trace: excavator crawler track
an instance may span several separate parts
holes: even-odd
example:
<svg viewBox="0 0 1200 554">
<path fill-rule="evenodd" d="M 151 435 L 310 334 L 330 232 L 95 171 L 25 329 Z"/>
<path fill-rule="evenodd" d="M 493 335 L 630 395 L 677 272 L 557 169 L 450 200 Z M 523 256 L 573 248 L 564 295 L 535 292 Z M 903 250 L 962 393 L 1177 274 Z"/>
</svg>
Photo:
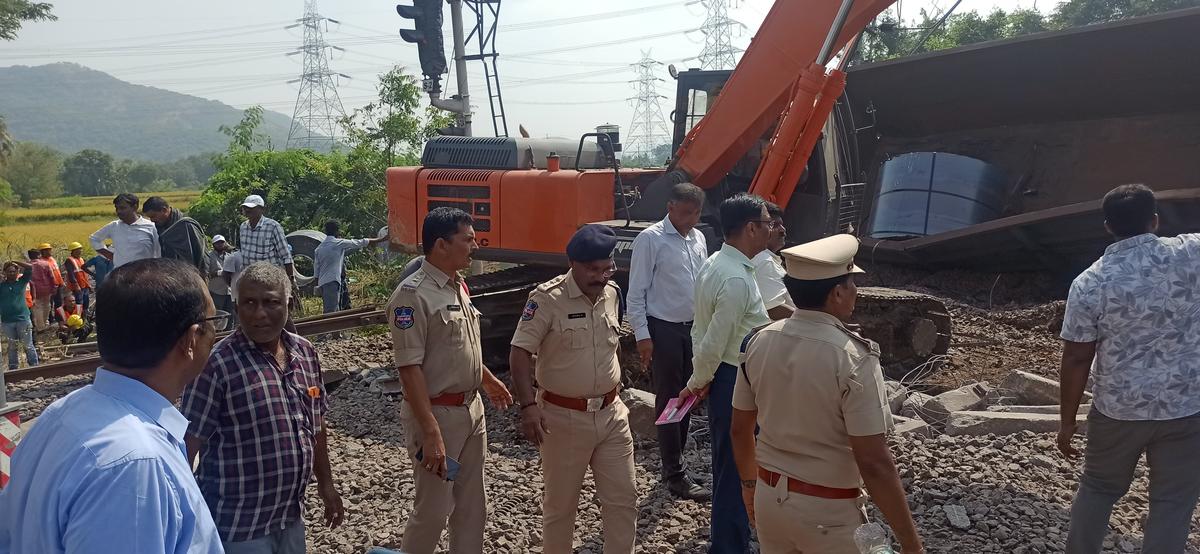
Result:
<svg viewBox="0 0 1200 554">
<path fill-rule="evenodd" d="M 886 375 L 895 379 L 927 374 L 937 368 L 937 356 L 947 353 L 951 338 L 951 318 L 945 304 L 931 296 L 902 290 L 877 287 L 860 287 L 854 321 L 866 337 L 879 343 L 881 348 L 881 362 Z M 481 332 L 489 364 L 505 365 L 507 356 L 508 344 L 530 291 L 538 284 L 562 273 L 562 269 L 536 266 L 518 266 L 509 269 L 468 277 L 467 282 L 471 291 L 472 301 L 483 314 Z M 927 370 L 912 372 L 924 364 Z"/>
</svg>

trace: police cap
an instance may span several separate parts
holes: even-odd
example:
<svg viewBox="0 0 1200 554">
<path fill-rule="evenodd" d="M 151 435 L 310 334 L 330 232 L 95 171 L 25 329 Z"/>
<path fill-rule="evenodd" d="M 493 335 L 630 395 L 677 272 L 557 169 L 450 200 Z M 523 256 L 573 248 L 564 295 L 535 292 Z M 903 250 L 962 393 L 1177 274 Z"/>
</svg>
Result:
<svg viewBox="0 0 1200 554">
<path fill-rule="evenodd" d="M 836 278 L 844 275 L 865 273 L 866 272 L 854 264 L 854 258 L 859 246 L 858 238 L 848 234 L 839 234 L 791 247 L 781 251 L 787 273 L 790 277 L 800 280 L 813 281 Z"/>
<path fill-rule="evenodd" d="M 566 253 L 569 260 L 579 262 L 588 262 L 611 258 L 617 242 L 615 232 L 609 227 L 598 224 L 587 224 L 577 230 L 566 247 Z"/>
</svg>

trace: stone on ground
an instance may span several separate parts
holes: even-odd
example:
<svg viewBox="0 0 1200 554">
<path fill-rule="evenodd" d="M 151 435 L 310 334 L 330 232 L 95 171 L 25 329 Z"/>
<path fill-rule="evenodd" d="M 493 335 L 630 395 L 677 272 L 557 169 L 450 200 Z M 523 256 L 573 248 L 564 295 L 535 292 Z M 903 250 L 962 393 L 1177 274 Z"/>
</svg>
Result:
<svg viewBox="0 0 1200 554">
<path fill-rule="evenodd" d="M 629 422 L 631 431 L 636 438 L 647 439 L 657 437 L 655 407 L 655 396 L 649 392 L 633 388 L 625 388 L 620 393 L 620 398 L 629 410 Z"/>
</svg>

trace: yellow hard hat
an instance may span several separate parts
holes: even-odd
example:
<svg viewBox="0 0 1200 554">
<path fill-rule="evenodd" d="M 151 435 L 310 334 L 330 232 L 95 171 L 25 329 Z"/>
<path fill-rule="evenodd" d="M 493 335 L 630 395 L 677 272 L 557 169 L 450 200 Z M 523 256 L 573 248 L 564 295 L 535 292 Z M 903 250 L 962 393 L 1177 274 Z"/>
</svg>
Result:
<svg viewBox="0 0 1200 554">
<path fill-rule="evenodd" d="M 83 248 L 82 244 L 78 242 L 71 242 L 68 246 L 68 250 L 73 250 Z"/>
<path fill-rule="evenodd" d="M 67 326 L 74 329 L 79 329 L 85 324 L 81 316 L 77 314 L 73 314 L 67 318 Z"/>
<path fill-rule="evenodd" d="M 42 243 L 36 248 L 39 250 L 52 249 L 52 245 L 48 243 Z"/>
</svg>

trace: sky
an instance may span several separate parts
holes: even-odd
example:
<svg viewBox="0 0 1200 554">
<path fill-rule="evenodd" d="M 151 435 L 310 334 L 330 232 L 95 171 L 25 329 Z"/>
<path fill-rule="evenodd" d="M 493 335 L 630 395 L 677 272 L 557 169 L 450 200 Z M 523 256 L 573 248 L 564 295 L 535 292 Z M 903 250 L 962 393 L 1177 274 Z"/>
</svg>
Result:
<svg viewBox="0 0 1200 554">
<path fill-rule="evenodd" d="M 15 41 L 0 44 L 0 65 L 38 65 L 66 61 L 104 71 L 126 81 L 224 102 L 240 109 L 255 105 L 292 116 L 299 85 L 290 82 L 301 74 L 301 55 L 289 55 L 302 44 L 302 28 L 291 27 L 304 13 L 304 0 L 209 0 L 205 2 L 142 0 L 99 2 L 92 0 L 52 0 L 58 21 L 26 24 Z M 509 0 L 502 5 L 497 43 L 500 80 L 511 135 L 521 123 L 535 136 L 575 137 L 607 122 L 627 128 L 633 115 L 633 65 L 646 52 L 662 63 L 657 72 L 664 116 L 669 112 L 674 89 L 665 65 L 672 62 L 680 69 L 700 66 L 696 58 L 703 47 L 704 37 L 698 30 L 707 12 L 700 0 L 607 0 L 600 2 L 549 0 Z M 328 22 L 325 40 L 344 49 L 331 53 L 330 68 L 351 78 L 338 80 L 338 93 L 347 112 L 374 100 L 377 76 L 397 64 L 420 76 L 416 46 L 402 41 L 396 31 L 408 23 L 395 13 L 396 0 L 318 0 L 319 13 L 340 23 Z M 745 25 L 732 35 L 735 46 L 746 48 L 774 1 L 770 0 L 730 0 L 730 17 Z M 481 62 L 471 62 L 467 72 L 475 114 L 474 134 L 486 137 L 493 133 Z M 986 0 L 964 0 L 956 11 L 1026 8 L 1052 9 L 1053 0 Z M 909 0 L 892 6 L 906 19 L 916 18 L 922 8 L 940 14 L 953 0 Z M 445 35 L 450 33 L 449 8 L 445 12 Z M 452 89 L 452 74 L 442 83 Z M 445 41 L 449 62 L 451 41 Z"/>
</svg>

